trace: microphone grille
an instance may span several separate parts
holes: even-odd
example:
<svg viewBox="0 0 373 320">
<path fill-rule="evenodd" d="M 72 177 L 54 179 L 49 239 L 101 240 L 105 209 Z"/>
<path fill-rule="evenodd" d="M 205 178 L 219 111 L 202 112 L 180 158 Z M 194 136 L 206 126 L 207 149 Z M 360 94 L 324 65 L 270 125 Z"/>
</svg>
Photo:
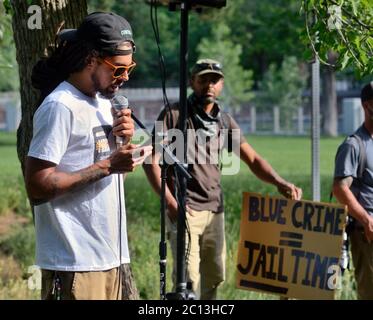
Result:
<svg viewBox="0 0 373 320">
<path fill-rule="evenodd" d="M 127 97 L 119 95 L 117 95 L 111 99 L 111 103 L 113 107 L 117 110 L 119 110 L 123 109 L 128 108 L 128 101 Z"/>
</svg>

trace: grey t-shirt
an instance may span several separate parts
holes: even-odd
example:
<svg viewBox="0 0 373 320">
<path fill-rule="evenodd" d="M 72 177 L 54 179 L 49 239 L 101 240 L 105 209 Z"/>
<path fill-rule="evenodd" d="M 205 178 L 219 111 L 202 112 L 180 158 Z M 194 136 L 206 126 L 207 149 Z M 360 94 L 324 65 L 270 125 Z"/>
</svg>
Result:
<svg viewBox="0 0 373 320">
<path fill-rule="evenodd" d="M 353 137 L 349 137 L 339 146 L 335 160 L 335 167 L 334 178 L 354 177 L 354 181 L 351 189 L 359 202 L 370 215 L 373 215 L 373 140 L 370 134 L 363 125 L 354 133 L 360 137 L 365 148 L 366 152 L 366 163 L 360 183 L 357 180 L 360 150 L 358 141 Z"/>
</svg>

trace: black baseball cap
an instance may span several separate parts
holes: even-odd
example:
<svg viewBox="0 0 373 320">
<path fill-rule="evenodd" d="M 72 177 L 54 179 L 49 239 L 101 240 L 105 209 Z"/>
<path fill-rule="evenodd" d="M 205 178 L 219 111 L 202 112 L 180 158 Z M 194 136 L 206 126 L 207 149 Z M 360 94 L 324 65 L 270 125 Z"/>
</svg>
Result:
<svg viewBox="0 0 373 320">
<path fill-rule="evenodd" d="M 85 17 L 80 25 L 77 29 L 63 29 L 58 35 L 62 41 L 84 41 L 93 44 L 94 48 L 110 55 L 127 55 L 135 52 L 136 47 L 133 38 L 132 28 L 126 19 L 114 13 L 94 12 Z M 120 47 L 124 42 L 128 42 L 132 43 L 132 49 L 121 49 Z"/>
<path fill-rule="evenodd" d="M 194 76 L 199 76 L 204 74 L 213 73 L 220 75 L 222 77 L 224 77 L 221 64 L 217 61 L 212 59 L 199 59 L 193 67 L 191 71 L 191 75 Z"/>
<path fill-rule="evenodd" d="M 363 102 L 371 100 L 373 100 L 373 81 L 364 86 L 361 92 L 361 101 Z"/>
</svg>

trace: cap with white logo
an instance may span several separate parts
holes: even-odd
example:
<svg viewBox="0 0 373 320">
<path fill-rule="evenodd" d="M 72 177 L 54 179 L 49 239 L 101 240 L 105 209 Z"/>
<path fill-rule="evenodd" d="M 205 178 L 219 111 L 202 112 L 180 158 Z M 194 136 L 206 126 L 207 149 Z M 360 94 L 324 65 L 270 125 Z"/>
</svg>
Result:
<svg viewBox="0 0 373 320">
<path fill-rule="evenodd" d="M 59 34 L 59 38 L 63 41 L 86 41 L 94 45 L 95 49 L 99 50 L 110 55 L 126 55 L 135 52 L 136 47 L 133 38 L 132 30 L 130 25 L 126 19 L 114 13 L 94 12 L 85 17 L 80 26 L 76 29 L 64 29 Z M 125 42 L 130 42 L 132 45 L 132 50 L 125 49 L 125 51 L 119 47 Z"/>
</svg>

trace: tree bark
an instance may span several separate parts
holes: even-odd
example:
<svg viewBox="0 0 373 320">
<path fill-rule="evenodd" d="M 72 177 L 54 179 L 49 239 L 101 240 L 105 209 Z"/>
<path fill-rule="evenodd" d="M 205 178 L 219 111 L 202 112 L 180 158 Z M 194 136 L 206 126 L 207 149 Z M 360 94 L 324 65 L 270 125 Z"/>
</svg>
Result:
<svg viewBox="0 0 373 320">
<path fill-rule="evenodd" d="M 325 66 L 323 74 L 323 102 L 322 113 L 323 117 L 322 126 L 322 131 L 324 135 L 331 137 L 336 137 L 338 134 L 338 120 L 337 99 L 336 84 L 335 69 L 331 66 Z M 331 52 L 328 55 L 328 63 L 335 64 L 337 57 L 335 53 Z"/>
<path fill-rule="evenodd" d="M 87 14 L 87 0 L 40 0 L 32 1 L 32 5 L 38 5 L 41 9 L 41 18 L 42 20 L 41 29 L 29 29 L 28 22 L 33 13 L 28 13 L 29 4 L 27 0 L 11 0 L 13 10 L 12 23 L 14 37 L 16 48 L 16 56 L 19 69 L 20 85 L 21 107 L 22 115 L 20 124 L 17 133 L 17 151 L 23 174 L 24 174 L 24 166 L 30 143 L 32 138 L 33 126 L 32 122 L 33 116 L 39 105 L 39 92 L 32 87 L 31 82 L 31 77 L 32 69 L 36 62 L 43 56 L 48 55 L 48 48 L 54 44 L 56 32 L 64 21 L 64 28 L 76 28 L 82 20 Z M 132 276 L 132 271 L 127 265 L 123 274 L 123 283 L 127 284 L 123 287 L 123 299 L 129 300 L 138 298 L 136 286 Z"/>
<path fill-rule="evenodd" d="M 137 288 L 134 281 L 133 276 L 132 270 L 130 264 L 124 264 L 121 266 L 122 278 L 122 300 L 138 300 L 139 296 Z"/>
</svg>

